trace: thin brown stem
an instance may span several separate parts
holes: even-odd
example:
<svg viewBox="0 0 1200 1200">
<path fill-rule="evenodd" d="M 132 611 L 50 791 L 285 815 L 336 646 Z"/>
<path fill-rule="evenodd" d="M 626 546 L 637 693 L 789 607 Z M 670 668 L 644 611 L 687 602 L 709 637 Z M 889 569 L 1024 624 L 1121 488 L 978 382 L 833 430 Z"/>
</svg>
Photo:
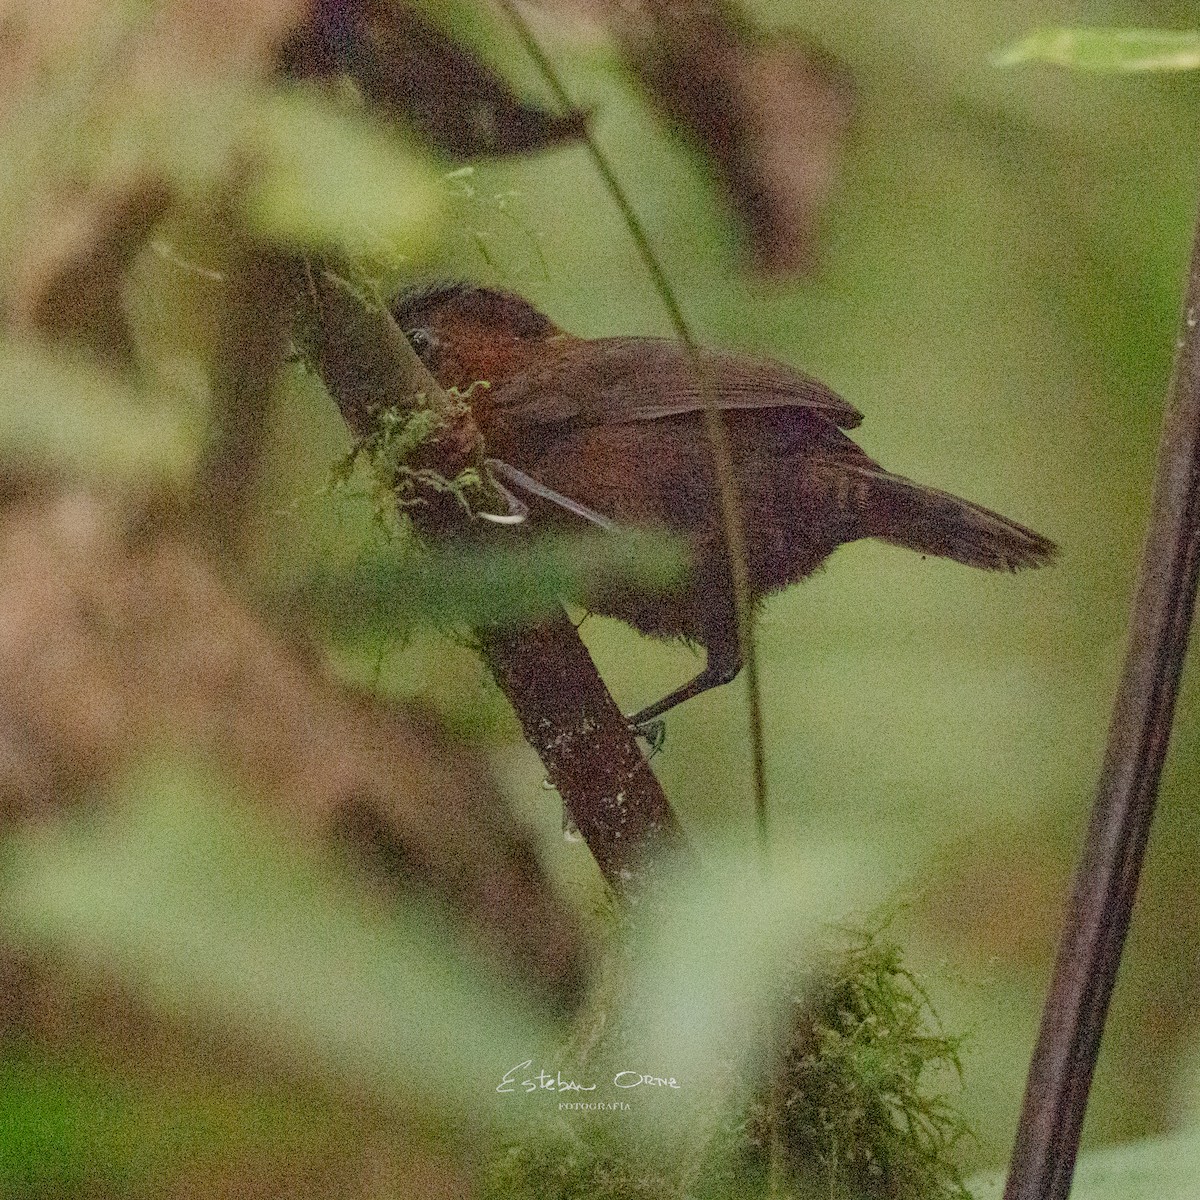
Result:
<svg viewBox="0 0 1200 1200">
<path fill-rule="evenodd" d="M 1123 672 L 1116 697 L 1090 824 L 1071 896 L 1028 1081 L 1004 1200 L 1065 1200 L 1070 1189 L 1086 1106 L 1107 1012 L 1130 920 L 1168 743 L 1193 614 L 1200 563 L 1200 255 L 1200 219 L 1193 245 L 1174 372 L 1166 403 L 1148 528 L 1143 548 Z"/>
<path fill-rule="evenodd" d="M 643 225 L 607 157 L 589 127 L 583 127 L 584 144 L 623 219 L 679 339 L 688 353 L 704 399 L 705 420 L 718 484 L 724 537 L 728 548 L 736 614 L 739 651 L 745 670 L 756 821 L 763 848 L 768 843 L 766 778 L 760 676 L 753 627 L 753 609 L 747 567 L 746 540 L 738 485 L 732 462 L 727 433 L 697 343 L 690 330 L 674 292 Z M 568 112 L 576 111 L 571 96 L 523 15 L 511 0 L 501 0 L 522 43 L 562 107 Z"/>
</svg>

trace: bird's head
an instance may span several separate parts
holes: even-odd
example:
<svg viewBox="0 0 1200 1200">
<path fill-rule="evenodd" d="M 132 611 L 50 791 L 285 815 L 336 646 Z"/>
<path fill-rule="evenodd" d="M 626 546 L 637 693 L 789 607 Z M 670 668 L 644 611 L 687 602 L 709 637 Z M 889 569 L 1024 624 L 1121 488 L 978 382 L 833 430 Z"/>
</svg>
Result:
<svg viewBox="0 0 1200 1200">
<path fill-rule="evenodd" d="M 460 283 L 434 283 L 406 289 L 391 302 L 391 313 L 428 369 L 443 386 L 464 390 L 480 380 L 496 385 L 530 366 L 547 340 L 562 337 L 562 332 L 550 319 L 515 293 Z"/>
</svg>

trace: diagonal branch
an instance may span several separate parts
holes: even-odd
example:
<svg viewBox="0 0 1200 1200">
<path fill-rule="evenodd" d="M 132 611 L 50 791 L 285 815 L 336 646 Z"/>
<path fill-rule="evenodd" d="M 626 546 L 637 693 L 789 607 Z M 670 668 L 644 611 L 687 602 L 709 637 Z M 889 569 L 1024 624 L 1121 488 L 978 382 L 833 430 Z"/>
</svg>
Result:
<svg viewBox="0 0 1200 1200">
<path fill-rule="evenodd" d="M 612 700 L 571 622 L 562 614 L 530 629 L 477 631 L 481 655 L 518 716 L 528 742 L 538 754 L 567 811 L 587 843 L 606 881 L 619 893 L 637 893 L 647 882 L 658 852 L 678 853 L 686 850 L 682 832 L 658 782 L 619 708 Z"/>
<path fill-rule="evenodd" d="M 660 854 L 683 849 L 683 835 L 659 782 L 644 759 L 638 741 L 608 693 L 573 625 L 562 614 L 535 627 L 521 630 L 475 630 L 482 657 L 519 717 L 524 731 L 584 837 L 607 882 L 620 894 L 632 894 L 651 881 Z M 488 480 L 483 443 L 465 406 L 456 406 L 429 374 L 384 306 L 374 306 L 330 272 L 315 266 L 297 296 L 302 334 L 327 387 L 352 431 L 360 437 L 370 432 L 375 413 L 418 393 L 453 423 L 453 435 L 433 448 L 447 460 L 432 464 L 446 477 L 454 477 L 463 466 L 472 465 Z M 438 511 L 438 519 L 470 520 L 459 504 Z"/>
<path fill-rule="evenodd" d="M 1188 276 L 1182 324 L 1160 442 L 1150 518 L 1141 561 L 1123 673 L 1115 702 L 1091 822 L 1069 905 L 1037 1045 L 1032 1062 L 1004 1200 L 1065 1200 L 1070 1188 L 1092 1076 L 1132 910 L 1171 729 L 1200 571 L 1200 270 L 1200 225 L 1198 221 Z"/>
</svg>

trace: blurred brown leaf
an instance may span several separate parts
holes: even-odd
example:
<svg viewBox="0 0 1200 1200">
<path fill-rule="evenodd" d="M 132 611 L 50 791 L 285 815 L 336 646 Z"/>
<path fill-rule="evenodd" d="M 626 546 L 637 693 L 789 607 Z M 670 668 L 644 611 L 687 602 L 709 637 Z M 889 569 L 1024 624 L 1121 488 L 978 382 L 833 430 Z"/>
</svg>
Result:
<svg viewBox="0 0 1200 1200">
<path fill-rule="evenodd" d="M 217 763 L 294 836 L 333 847 L 348 859 L 367 895 L 386 908 L 415 888 L 456 910 L 464 932 L 502 973 L 558 1007 L 576 999 L 583 973 L 578 930 L 552 892 L 479 754 L 454 740 L 427 714 L 346 691 L 326 676 L 315 656 L 267 629 L 174 532 L 160 500 L 131 504 L 7 470 L 0 477 L 0 835 L 19 821 L 53 822 L 69 806 L 92 802 L 127 763 L 164 744 Z M 31 1195 L 227 1197 L 240 1200 L 401 1195 L 440 1200 L 471 1195 L 468 1170 L 453 1150 L 431 1144 L 419 1110 L 394 1097 L 385 1104 L 245 1031 L 166 1013 L 104 970 L 50 959 L 0 939 L 0 1050 L 14 1104 L 68 1081 L 64 1104 L 107 1106 L 64 1134 L 40 1133 L 44 1161 L 30 1165 Z"/>
<path fill-rule="evenodd" d="M 370 102 L 409 125 L 437 151 L 455 161 L 484 156 L 528 153 L 581 138 L 587 114 L 576 110 L 560 116 L 521 100 L 497 72 L 415 11 L 392 0 L 358 0 L 350 4 L 327 2 L 318 5 L 312 21 L 289 40 L 282 54 L 283 69 L 298 77 L 323 77 L 341 72 L 352 78 Z"/>
<path fill-rule="evenodd" d="M 219 764 L 297 834 L 349 851 L 366 885 L 390 902 L 405 888 L 418 887 L 457 910 L 487 956 L 510 976 L 564 1005 L 572 1002 L 583 980 L 580 944 L 574 921 L 552 893 L 531 850 L 477 753 L 454 741 L 425 714 L 347 693 L 323 674 L 320 664 L 264 627 L 160 517 L 143 516 L 84 490 L 61 491 L 32 482 L 23 492 L 16 484 L 0 512 L 0 737 L 0 828 L 14 820 L 56 813 L 73 798 L 88 796 L 132 761 L 164 743 Z"/>
<path fill-rule="evenodd" d="M 0 117 L 30 126 L 30 113 L 51 112 L 56 119 L 40 136 L 72 147 L 91 122 L 138 99 L 152 109 L 155 98 L 220 80 L 253 80 L 270 72 L 278 44 L 308 10 L 308 0 L 168 0 L 144 14 L 95 0 L 15 0 L 4 8 L 4 36 L 0 41 Z M 0 256 L 6 274 L 0 288 L 0 313 L 11 328 L 38 328 L 79 342 L 116 361 L 128 356 L 130 344 L 122 300 L 123 272 L 169 204 L 167 184 L 136 158 L 112 167 L 102 179 L 83 182 L 71 154 L 33 146 L 20 198 L 12 200 Z"/>
<path fill-rule="evenodd" d="M 848 71 L 831 57 L 794 33 L 762 34 L 731 15 L 723 5 L 650 0 L 639 4 L 610 3 L 609 18 L 634 71 L 670 124 L 704 153 L 745 230 L 748 251 L 756 268 L 772 275 L 811 269 L 821 216 L 836 182 L 842 148 L 853 116 L 854 90 Z"/>
</svg>

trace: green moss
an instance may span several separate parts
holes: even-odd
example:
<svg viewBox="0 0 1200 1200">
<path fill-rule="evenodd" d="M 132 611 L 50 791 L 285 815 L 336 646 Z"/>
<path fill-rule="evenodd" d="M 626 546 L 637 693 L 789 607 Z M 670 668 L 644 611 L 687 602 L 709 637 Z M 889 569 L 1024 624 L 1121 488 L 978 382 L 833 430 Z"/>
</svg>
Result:
<svg viewBox="0 0 1200 1200">
<path fill-rule="evenodd" d="M 903 965 L 900 948 L 877 930 L 842 930 L 845 943 L 839 967 L 791 997 L 787 1046 L 781 1057 L 773 1096 L 755 1101 L 749 1127 L 751 1142 L 773 1156 L 777 1172 L 828 1197 L 865 1197 L 882 1200 L 968 1198 L 954 1154 L 957 1143 L 970 1133 L 965 1121 L 937 1086 L 960 1076 L 959 1039 L 943 1033 L 922 986 Z"/>
<path fill-rule="evenodd" d="M 638 1200 L 668 1196 L 699 1200 L 819 1196 L 826 1200 L 968 1200 L 954 1153 L 957 1143 L 970 1133 L 963 1119 L 939 1088 L 959 1078 L 958 1039 L 943 1033 L 922 986 L 903 965 L 900 948 L 877 928 L 839 930 L 824 969 L 808 972 L 789 998 L 785 1029 L 764 1086 L 735 1080 L 724 1096 L 680 1100 L 695 1106 L 695 1141 L 667 1149 L 630 1114 L 555 1114 L 531 1125 L 525 1137 L 503 1148 L 489 1166 L 482 1193 L 486 1200 Z M 610 963 L 609 986 L 584 1017 L 563 1062 L 604 1059 L 623 1043 L 622 1018 L 615 1002 L 621 970 Z"/>
<path fill-rule="evenodd" d="M 429 493 L 453 497 L 467 513 L 471 511 L 469 497 L 482 486 L 478 472 L 472 467 L 466 468 L 451 479 L 421 462 L 450 429 L 453 420 L 435 412 L 419 395 L 406 404 L 382 409 L 377 414 L 371 435 L 358 441 L 342 459 L 331 468 L 330 487 L 335 493 L 362 483 L 355 466 L 365 464 L 367 485 L 377 517 L 386 524 L 395 524 L 394 509 L 403 511 L 429 502 Z M 469 407 L 468 398 L 453 390 L 449 393 L 460 411 Z"/>
</svg>

